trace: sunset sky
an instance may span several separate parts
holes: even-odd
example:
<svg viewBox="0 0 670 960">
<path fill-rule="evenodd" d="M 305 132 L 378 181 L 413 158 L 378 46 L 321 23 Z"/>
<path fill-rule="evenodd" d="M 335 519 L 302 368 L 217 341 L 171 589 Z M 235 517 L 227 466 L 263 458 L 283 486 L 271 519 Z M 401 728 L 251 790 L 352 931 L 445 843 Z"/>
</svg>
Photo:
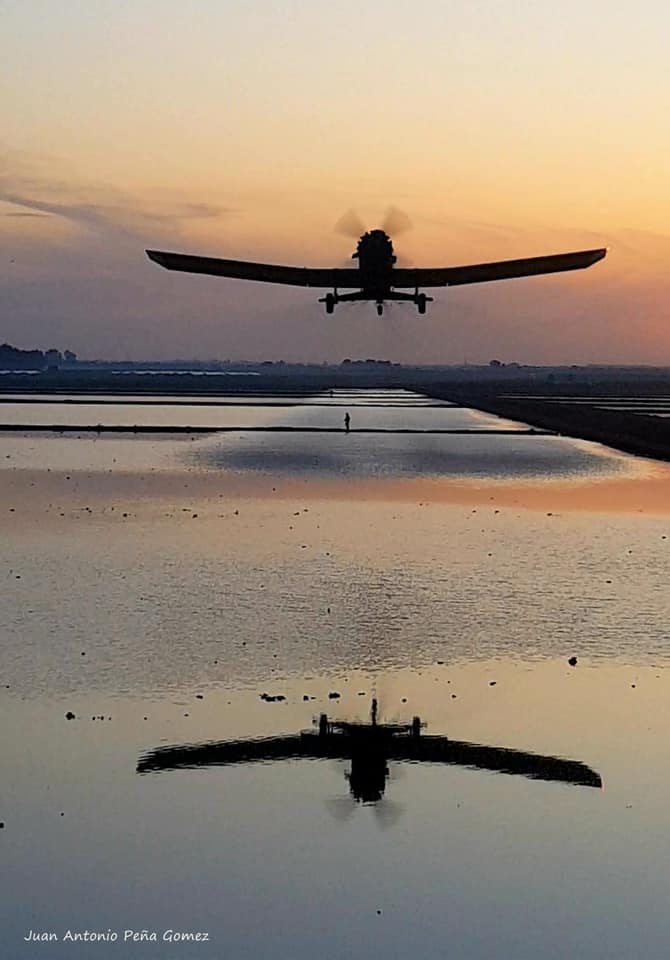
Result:
<svg viewBox="0 0 670 960">
<path fill-rule="evenodd" d="M 69 347 L 83 357 L 341 360 L 345 356 L 374 356 L 419 363 L 485 362 L 492 357 L 531 363 L 670 363 L 670 81 L 667 68 L 670 7 L 660 0 L 562 0 L 358 0 L 327 4 L 312 0 L 62 0 L 0 0 L 0 339 L 22 347 Z M 370 304 L 342 307 L 326 318 L 315 291 L 168 273 L 145 259 L 144 247 L 299 265 L 345 265 L 355 243 L 333 231 L 336 220 L 352 206 L 371 227 L 378 224 L 390 203 L 408 212 L 414 229 L 396 240 L 397 253 L 415 266 L 442 266 L 608 245 L 609 258 L 585 272 L 441 290 L 424 318 L 411 307 L 393 306 L 379 319 Z"/>
</svg>

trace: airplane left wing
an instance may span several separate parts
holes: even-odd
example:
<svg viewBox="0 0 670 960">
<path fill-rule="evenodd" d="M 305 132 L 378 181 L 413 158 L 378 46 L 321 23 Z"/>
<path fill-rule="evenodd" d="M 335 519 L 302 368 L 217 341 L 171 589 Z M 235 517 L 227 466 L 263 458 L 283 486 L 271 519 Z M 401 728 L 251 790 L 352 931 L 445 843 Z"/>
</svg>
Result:
<svg viewBox="0 0 670 960">
<path fill-rule="evenodd" d="M 195 768 L 200 766 L 241 764 L 293 758 L 301 755 L 302 743 L 300 735 L 283 737 L 252 739 L 248 740 L 213 742 L 175 746 L 160 747 L 148 752 L 141 757 L 137 767 L 138 773 L 155 772 L 183 768 Z"/>
<path fill-rule="evenodd" d="M 147 249 L 147 257 L 161 266 L 170 270 L 239 279 L 306 287 L 329 288 L 356 288 L 360 286 L 359 272 L 357 268 L 309 268 L 267 264 L 247 261 L 240 261 L 181 254 Z"/>
<path fill-rule="evenodd" d="M 444 268 L 393 268 L 391 286 L 395 288 L 417 288 L 460 285 L 582 269 L 590 266 L 606 256 L 607 248 L 589 250 L 529 258 Z"/>
<path fill-rule="evenodd" d="M 233 741 L 223 741 L 160 747 L 143 754 L 138 763 L 137 772 L 142 773 L 207 766 L 223 766 L 291 759 L 314 759 L 327 758 L 344 759 L 349 756 L 347 739 L 343 737 L 323 737 L 311 732 L 294 735 Z"/>
</svg>

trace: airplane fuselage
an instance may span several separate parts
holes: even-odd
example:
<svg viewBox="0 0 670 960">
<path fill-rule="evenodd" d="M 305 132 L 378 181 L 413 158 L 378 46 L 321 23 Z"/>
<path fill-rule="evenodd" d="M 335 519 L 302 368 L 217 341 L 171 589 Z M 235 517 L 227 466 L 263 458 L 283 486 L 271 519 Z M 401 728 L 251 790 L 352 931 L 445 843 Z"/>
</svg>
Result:
<svg viewBox="0 0 670 960">
<path fill-rule="evenodd" d="M 397 259 L 393 251 L 392 241 L 384 231 L 378 229 L 366 233 L 361 237 L 352 258 L 358 260 L 362 291 L 372 300 L 383 299 L 390 293 L 393 267 Z"/>
<path fill-rule="evenodd" d="M 328 313 L 332 313 L 335 305 L 339 302 L 347 302 L 371 300 L 375 301 L 378 314 L 383 313 L 383 305 L 386 300 L 408 301 L 416 304 L 420 313 L 425 313 L 426 302 L 432 299 L 416 291 L 413 295 L 392 290 L 394 266 L 397 259 L 394 253 L 391 239 L 384 230 L 376 229 L 366 232 L 360 238 L 351 259 L 358 260 L 358 268 L 360 289 L 354 293 L 340 294 L 336 291 L 323 298 Z"/>
</svg>

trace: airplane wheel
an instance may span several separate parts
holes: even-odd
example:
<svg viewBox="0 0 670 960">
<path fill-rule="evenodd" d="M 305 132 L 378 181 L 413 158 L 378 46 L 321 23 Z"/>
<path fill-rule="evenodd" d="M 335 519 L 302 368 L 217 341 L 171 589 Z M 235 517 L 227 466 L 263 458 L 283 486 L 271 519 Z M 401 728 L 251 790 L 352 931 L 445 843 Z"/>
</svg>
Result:
<svg viewBox="0 0 670 960">
<path fill-rule="evenodd" d="M 377 303 L 376 307 L 378 316 L 382 316 L 383 312 L 383 304 L 381 303 Z"/>
<path fill-rule="evenodd" d="M 333 314 L 335 305 L 335 297 L 331 294 L 327 294 L 325 298 L 325 305 L 327 314 Z"/>
<path fill-rule="evenodd" d="M 427 303 L 425 295 L 420 295 L 417 300 L 417 306 L 419 314 L 426 314 L 426 303 Z"/>
</svg>

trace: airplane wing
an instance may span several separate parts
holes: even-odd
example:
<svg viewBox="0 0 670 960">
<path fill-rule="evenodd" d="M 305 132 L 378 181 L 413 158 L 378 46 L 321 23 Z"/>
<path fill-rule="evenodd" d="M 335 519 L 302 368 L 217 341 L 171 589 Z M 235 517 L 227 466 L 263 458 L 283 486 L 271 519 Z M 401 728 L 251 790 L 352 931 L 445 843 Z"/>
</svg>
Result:
<svg viewBox="0 0 670 960">
<path fill-rule="evenodd" d="M 532 779 L 563 782 L 600 788 L 603 784 L 600 775 L 581 762 L 503 748 L 450 740 L 446 737 L 421 735 L 420 737 L 388 737 L 382 747 L 382 753 L 388 760 L 454 765 L 522 776 Z M 210 766 L 223 766 L 291 759 L 351 759 L 353 740 L 344 736 L 321 736 L 313 732 L 290 736 L 160 747 L 143 754 L 137 765 L 137 773 L 145 773 Z M 373 758 L 376 751 L 370 747 Z"/>
<path fill-rule="evenodd" d="M 529 258 L 444 268 L 393 268 L 391 286 L 395 288 L 417 288 L 460 285 L 559 272 L 586 268 L 605 257 L 608 248 L 590 250 Z"/>
<path fill-rule="evenodd" d="M 289 736 L 213 742 L 160 747 L 150 751 L 141 756 L 137 766 L 137 773 L 157 772 L 182 768 L 191 769 L 197 767 L 242 764 L 299 758 L 308 759 L 333 758 L 344 759 L 350 756 L 349 741 L 343 737 L 321 737 L 317 734 L 302 733 Z"/>
<path fill-rule="evenodd" d="M 143 755 L 138 762 L 137 772 L 141 773 L 213 765 L 228 765 L 286 759 L 302 755 L 301 748 L 301 736 L 293 736 L 264 738 L 234 741 L 210 742 L 202 744 L 190 744 L 178 746 L 159 747 Z"/>
<path fill-rule="evenodd" d="M 245 261 L 240 261 L 189 255 L 153 250 L 146 250 L 149 259 L 169 270 L 272 283 L 307 287 L 330 288 L 360 288 L 359 272 L 357 268 L 310 268 L 276 265 Z"/>
<path fill-rule="evenodd" d="M 502 747 L 493 747 L 472 743 L 456 741 L 443 737 L 422 735 L 417 738 L 394 738 L 388 745 L 387 759 L 399 761 L 437 763 L 463 766 L 496 772 L 523 776 L 532 779 L 563 782 L 600 788 L 603 784 L 600 775 L 581 762 L 530 753 Z"/>
</svg>

